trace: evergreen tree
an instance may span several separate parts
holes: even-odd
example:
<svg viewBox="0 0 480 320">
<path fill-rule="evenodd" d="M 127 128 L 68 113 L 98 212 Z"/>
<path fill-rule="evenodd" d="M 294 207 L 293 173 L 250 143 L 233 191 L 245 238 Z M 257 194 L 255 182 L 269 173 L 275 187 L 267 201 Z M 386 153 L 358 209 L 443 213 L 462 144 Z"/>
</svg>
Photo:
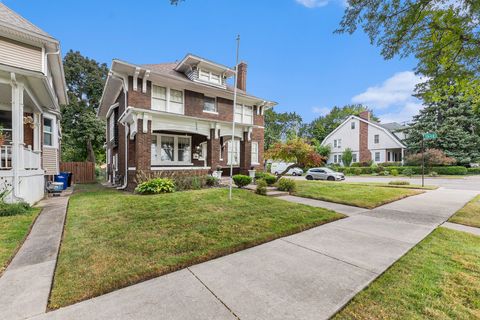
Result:
<svg viewBox="0 0 480 320">
<path fill-rule="evenodd" d="M 451 84 L 447 84 L 430 89 L 436 93 L 431 95 L 433 98 L 425 101 L 425 107 L 418 115 L 414 117 L 411 127 L 408 129 L 406 142 L 411 152 L 419 152 L 421 149 L 422 133 L 431 132 L 437 133 L 437 139 L 424 141 L 425 148 L 433 148 L 442 150 L 449 157 L 455 158 L 458 164 L 466 164 L 480 159 L 480 116 L 473 111 L 473 107 L 472 96 L 463 92 L 461 87 Z"/>
</svg>

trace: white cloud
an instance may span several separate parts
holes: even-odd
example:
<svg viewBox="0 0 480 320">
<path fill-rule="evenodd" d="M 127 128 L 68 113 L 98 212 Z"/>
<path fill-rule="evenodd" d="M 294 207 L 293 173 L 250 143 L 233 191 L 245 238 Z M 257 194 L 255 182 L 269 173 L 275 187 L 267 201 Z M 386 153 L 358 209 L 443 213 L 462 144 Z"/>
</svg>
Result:
<svg viewBox="0 0 480 320">
<path fill-rule="evenodd" d="M 365 104 L 374 109 L 384 109 L 391 106 L 412 101 L 412 96 L 415 86 L 423 80 L 411 71 L 406 71 L 404 72 L 397 73 L 385 81 L 380 85 L 370 87 L 364 92 L 357 95 L 352 98 L 352 102 Z"/>
<path fill-rule="evenodd" d="M 316 8 L 326 6 L 329 2 L 329 0 L 296 0 L 296 2 L 308 8 Z"/>
<path fill-rule="evenodd" d="M 385 113 L 379 116 L 382 123 L 398 122 L 399 123 L 406 122 L 410 122 L 414 116 L 418 114 L 421 109 L 423 109 L 423 105 L 419 102 L 408 102 L 402 107 L 398 110 L 390 112 Z"/>
<path fill-rule="evenodd" d="M 330 112 L 330 108 L 324 107 L 313 107 L 312 110 L 312 112 L 321 116 L 324 116 Z"/>
</svg>

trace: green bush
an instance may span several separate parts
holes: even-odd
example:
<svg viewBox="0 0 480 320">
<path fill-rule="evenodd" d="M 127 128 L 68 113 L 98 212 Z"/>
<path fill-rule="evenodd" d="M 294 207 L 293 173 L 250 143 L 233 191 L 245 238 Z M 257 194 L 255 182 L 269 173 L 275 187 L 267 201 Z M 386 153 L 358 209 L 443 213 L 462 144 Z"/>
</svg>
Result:
<svg viewBox="0 0 480 320">
<path fill-rule="evenodd" d="M 267 184 L 264 179 L 259 179 L 258 181 L 257 179 L 256 194 L 262 195 L 266 195 L 267 193 Z"/>
<path fill-rule="evenodd" d="M 441 175 L 466 175 L 467 173 L 468 172 L 466 167 L 460 166 L 445 166 L 443 167 L 433 167 L 432 166 L 431 171 L 434 171 Z"/>
<path fill-rule="evenodd" d="M 218 186 L 219 182 L 219 179 L 215 177 L 211 176 L 207 176 L 206 179 L 206 185 L 210 187 Z"/>
<path fill-rule="evenodd" d="M 410 185 L 410 182 L 409 181 L 399 180 L 392 180 L 394 181 L 390 181 L 389 184 L 390 185 Z"/>
<path fill-rule="evenodd" d="M 0 217 L 5 216 L 11 216 L 24 214 L 29 212 L 31 207 L 28 203 L 23 202 L 13 203 L 9 203 L 1 202 L 0 205 Z"/>
<path fill-rule="evenodd" d="M 438 175 L 438 173 L 434 171 L 431 171 L 429 174 L 430 177 L 437 177 Z"/>
<path fill-rule="evenodd" d="M 468 174 L 480 174 L 480 167 L 470 167 L 472 168 L 468 168 L 467 171 Z"/>
<path fill-rule="evenodd" d="M 252 181 L 251 177 L 245 175 L 237 174 L 232 177 L 235 184 L 238 188 L 242 188 L 250 184 Z"/>
<path fill-rule="evenodd" d="M 255 179 L 258 180 L 263 179 L 267 173 L 262 171 L 258 171 L 256 172 L 255 173 Z"/>
<path fill-rule="evenodd" d="M 362 168 L 358 167 L 356 168 L 354 168 L 354 174 L 357 175 L 361 175 L 362 173 Z"/>
<path fill-rule="evenodd" d="M 277 188 L 279 189 L 277 190 L 283 191 L 294 192 L 296 189 L 296 184 L 294 180 L 292 179 L 285 178 L 281 178 L 278 182 Z"/>
<path fill-rule="evenodd" d="M 384 176 L 389 176 L 390 172 L 386 170 L 384 172 L 383 170 L 380 174 Z"/>
<path fill-rule="evenodd" d="M 399 174 L 398 170 L 396 169 L 391 169 L 390 174 L 393 176 L 398 176 Z"/>
<path fill-rule="evenodd" d="M 266 173 L 263 178 L 267 184 L 269 186 L 273 185 L 276 181 L 277 180 L 276 176 L 275 176 L 271 174 Z"/>
<path fill-rule="evenodd" d="M 195 189 L 199 189 L 203 188 L 208 185 L 207 184 L 207 180 L 209 176 L 177 176 L 179 177 L 174 177 L 173 180 L 175 185 L 175 189 L 178 191 L 190 190 Z"/>
<path fill-rule="evenodd" d="M 414 174 L 414 172 L 411 168 L 407 168 L 403 170 L 402 173 L 404 175 L 410 177 Z"/>
<path fill-rule="evenodd" d="M 135 192 L 141 194 L 152 194 L 167 193 L 171 193 L 175 191 L 175 185 L 173 181 L 169 179 L 163 178 L 155 178 L 140 184 L 136 187 Z"/>
</svg>

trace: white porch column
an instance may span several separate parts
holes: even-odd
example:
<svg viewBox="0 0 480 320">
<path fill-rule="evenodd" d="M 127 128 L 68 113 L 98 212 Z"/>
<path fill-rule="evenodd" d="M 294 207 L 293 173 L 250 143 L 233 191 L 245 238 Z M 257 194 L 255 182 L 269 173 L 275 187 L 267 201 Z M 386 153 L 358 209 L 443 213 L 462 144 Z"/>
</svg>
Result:
<svg viewBox="0 0 480 320">
<path fill-rule="evenodd" d="M 401 163 L 403 167 L 404 161 L 404 148 L 401 148 Z"/>
<path fill-rule="evenodd" d="M 23 102 L 23 95 L 24 89 L 23 84 L 17 83 L 14 76 L 12 76 L 12 143 L 12 163 L 13 167 L 17 170 L 23 170 L 24 168 L 23 156 L 24 140 L 23 115 L 23 111 L 24 107 Z"/>
<path fill-rule="evenodd" d="M 34 125 L 33 142 L 33 149 L 36 153 L 41 151 L 41 137 L 42 133 L 41 130 L 42 126 L 41 121 L 41 114 L 39 113 L 34 113 L 33 117 L 34 121 Z"/>
</svg>

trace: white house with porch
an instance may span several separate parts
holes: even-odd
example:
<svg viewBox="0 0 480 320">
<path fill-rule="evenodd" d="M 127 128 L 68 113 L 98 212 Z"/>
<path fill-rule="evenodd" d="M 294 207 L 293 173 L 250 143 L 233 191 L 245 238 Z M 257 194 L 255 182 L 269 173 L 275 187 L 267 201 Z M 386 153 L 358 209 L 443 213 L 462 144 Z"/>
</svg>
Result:
<svg viewBox="0 0 480 320">
<path fill-rule="evenodd" d="M 55 39 L 1 3 L 0 4 L 0 190 L 8 190 L 5 200 L 10 202 L 23 201 L 33 204 L 44 197 L 45 182 L 48 177 L 57 174 L 59 170 L 60 128 L 60 105 L 68 102 L 59 42 Z"/>
<path fill-rule="evenodd" d="M 388 123 L 382 124 L 372 120 L 370 112 L 366 111 L 357 116 L 353 115 L 346 119 L 321 142 L 323 146 L 330 145 L 331 151 L 327 164 L 338 164 L 343 165 L 342 160 L 342 154 L 348 148 L 352 151 L 353 157 L 353 162 L 366 162 L 373 161 L 374 163 L 395 162 L 403 163 L 406 147 L 403 141 L 405 138 L 405 131 L 406 127 L 398 123 Z"/>
</svg>

